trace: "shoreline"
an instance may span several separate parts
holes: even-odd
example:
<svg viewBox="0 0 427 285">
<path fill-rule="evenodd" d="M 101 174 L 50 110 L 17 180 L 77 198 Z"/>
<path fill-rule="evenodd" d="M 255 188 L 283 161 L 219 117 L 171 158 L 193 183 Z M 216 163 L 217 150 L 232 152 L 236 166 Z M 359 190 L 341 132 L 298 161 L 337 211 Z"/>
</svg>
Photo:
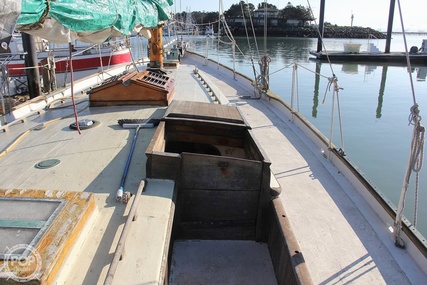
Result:
<svg viewBox="0 0 427 285">
<path fill-rule="evenodd" d="M 365 39 L 369 38 L 380 39 L 386 39 L 386 33 L 378 31 L 368 27 L 349 27 L 329 26 L 325 26 L 324 29 L 324 34 L 323 38 L 354 38 Z M 270 27 L 268 30 L 268 36 L 275 37 L 293 37 L 314 38 L 318 38 L 318 33 L 316 27 L 302 27 L 288 28 Z M 246 36 L 246 32 L 244 27 L 234 27 L 230 26 L 231 31 L 234 36 Z M 261 28 L 255 28 L 255 33 L 257 36 L 261 36 L 264 34 L 264 30 L 261 26 Z M 252 34 L 252 30 L 248 29 L 248 33 Z"/>
</svg>

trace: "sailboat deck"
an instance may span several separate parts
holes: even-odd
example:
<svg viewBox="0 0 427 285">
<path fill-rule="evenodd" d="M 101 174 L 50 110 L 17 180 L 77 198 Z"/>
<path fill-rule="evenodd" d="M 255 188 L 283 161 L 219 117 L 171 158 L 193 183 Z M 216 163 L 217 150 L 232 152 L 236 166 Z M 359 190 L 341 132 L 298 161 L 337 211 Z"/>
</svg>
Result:
<svg viewBox="0 0 427 285">
<path fill-rule="evenodd" d="M 210 63 L 206 66 L 186 56 L 178 68 L 167 70 L 175 80 L 175 100 L 213 102 L 212 98 L 193 72 L 195 65 L 203 71 L 229 101 L 238 107 L 271 161 L 271 169 L 282 188 L 281 199 L 315 284 L 426 284 L 427 278 L 403 250 L 396 248 L 391 235 L 378 217 L 343 176 L 337 175 L 337 170 L 324 158 L 319 150 L 294 126 L 276 114 L 277 110 L 264 100 L 250 99 L 254 94 L 249 85 L 243 85 L 231 77 L 222 75 L 214 64 Z M 68 127 L 75 121 L 72 116 L 53 122 L 38 130 L 32 130 L 15 144 L 15 139 L 21 134 L 45 121 L 72 114 L 71 108 L 57 109 L 30 116 L 25 122 L 15 124 L 6 132 L 0 134 L 0 151 L 13 145 L 9 152 L 0 158 L 0 189 L 33 189 L 69 191 L 82 191 L 94 193 L 98 212 L 83 244 L 67 267 L 71 269 L 62 273 L 61 277 L 69 284 L 102 284 L 130 207 L 114 200 L 123 172 L 133 136 L 133 130 L 120 127 L 117 123 L 117 119 L 138 119 L 159 118 L 165 113 L 166 107 L 140 106 L 116 106 L 85 108 L 88 104 L 83 97 L 78 105 L 80 119 L 91 119 L 101 122 L 98 126 L 82 131 L 81 135 Z M 141 179 L 145 178 L 145 151 L 154 133 L 154 129 L 141 129 L 125 186 L 125 191 L 135 192 Z M 139 284 L 141 279 L 137 276 L 118 272 L 114 284 Z M 60 163 L 52 168 L 41 170 L 34 167 L 38 162 L 52 158 L 59 159 Z M 132 248 L 126 248 L 137 259 L 130 263 L 144 267 L 141 257 L 134 253 Z M 142 236 L 136 234 L 129 236 L 130 244 L 137 242 Z"/>
</svg>

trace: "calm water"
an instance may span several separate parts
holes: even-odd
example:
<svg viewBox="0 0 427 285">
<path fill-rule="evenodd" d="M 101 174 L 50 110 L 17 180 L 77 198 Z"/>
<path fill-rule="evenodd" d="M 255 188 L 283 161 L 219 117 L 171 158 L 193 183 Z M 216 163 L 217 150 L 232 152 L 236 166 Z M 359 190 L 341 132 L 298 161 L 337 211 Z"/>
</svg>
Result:
<svg viewBox="0 0 427 285">
<path fill-rule="evenodd" d="M 408 118 L 413 101 L 410 84 L 409 74 L 404 66 L 371 65 L 350 63 L 346 64 L 335 64 L 319 63 L 309 58 L 309 50 L 315 50 L 317 46 L 317 39 L 297 38 L 269 38 L 267 42 L 267 52 L 271 58 L 270 73 L 278 71 L 270 76 L 270 89 L 290 103 L 291 99 L 293 64 L 295 60 L 300 66 L 298 70 L 298 79 L 299 111 L 308 119 L 328 138 L 330 133 L 332 92 L 327 91 L 325 103 L 322 103 L 328 82 L 325 77 L 337 76 L 339 86 L 344 89 L 339 92 L 344 140 L 344 146 L 341 142 L 337 115 L 335 111 L 333 143 L 338 147 L 344 147 L 348 159 L 356 165 L 378 189 L 382 192 L 397 206 L 408 160 L 413 127 L 408 125 Z M 232 63 L 232 50 L 230 45 L 220 44 L 218 53 L 217 43 L 201 37 L 188 40 L 194 50 L 205 56 L 207 43 L 209 47 L 209 57 L 231 67 Z M 427 113 L 427 84 L 426 80 L 427 67 L 414 67 L 412 71 L 416 99 L 422 116 Z M 420 175 L 418 222 L 417 228 L 427 237 L 427 165 L 425 165 Z M 245 55 L 244 57 L 236 48 L 236 70 L 253 78 L 253 72 L 249 58 L 248 44 L 246 38 L 237 38 L 237 44 Z M 369 40 L 325 39 L 326 50 L 343 50 L 343 43 L 361 43 L 361 51 L 365 50 Z M 406 217 L 412 222 L 414 215 L 414 195 L 415 175 L 413 173 L 405 211 Z M 427 35 L 407 35 L 408 50 L 412 46 L 420 46 L 423 39 L 427 39 Z M 404 51 L 403 35 L 395 34 L 391 46 L 391 51 Z M 372 42 L 383 52 L 385 40 L 373 40 Z M 263 41 L 259 41 L 258 45 L 263 55 Z M 314 71 L 321 73 L 320 77 L 315 75 Z"/>
</svg>

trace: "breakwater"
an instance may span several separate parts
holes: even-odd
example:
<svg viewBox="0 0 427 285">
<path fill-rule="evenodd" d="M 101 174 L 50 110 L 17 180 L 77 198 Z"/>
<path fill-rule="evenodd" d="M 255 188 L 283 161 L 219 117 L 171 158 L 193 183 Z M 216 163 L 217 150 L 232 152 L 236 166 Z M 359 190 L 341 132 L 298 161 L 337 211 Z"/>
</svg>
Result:
<svg viewBox="0 0 427 285">
<path fill-rule="evenodd" d="M 386 37 L 385 33 L 380 32 L 371 28 L 360 27 L 330 26 L 325 26 L 323 38 L 354 38 L 363 39 L 372 38 L 385 39 Z M 273 27 L 269 27 L 268 32 L 268 36 L 279 37 L 295 37 L 314 38 L 318 38 L 318 30 L 314 27 L 295 27 L 289 28 Z M 235 27 L 231 28 L 233 35 L 238 36 L 245 36 L 246 34 L 244 27 Z M 264 30 L 263 28 L 255 28 L 255 34 L 258 36 L 263 36 Z M 251 35 L 253 31 L 249 30 L 249 34 Z"/>
</svg>

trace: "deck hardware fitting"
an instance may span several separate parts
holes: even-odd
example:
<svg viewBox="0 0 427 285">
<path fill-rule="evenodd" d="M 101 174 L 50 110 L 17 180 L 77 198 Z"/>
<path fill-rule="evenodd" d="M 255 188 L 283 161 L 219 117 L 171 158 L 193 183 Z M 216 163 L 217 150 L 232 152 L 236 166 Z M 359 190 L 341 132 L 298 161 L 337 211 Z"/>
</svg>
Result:
<svg viewBox="0 0 427 285">
<path fill-rule="evenodd" d="M 56 159 L 49 159 L 37 163 L 34 167 L 38 169 L 47 169 L 55 166 L 59 164 L 60 162 L 60 160 Z"/>
</svg>

